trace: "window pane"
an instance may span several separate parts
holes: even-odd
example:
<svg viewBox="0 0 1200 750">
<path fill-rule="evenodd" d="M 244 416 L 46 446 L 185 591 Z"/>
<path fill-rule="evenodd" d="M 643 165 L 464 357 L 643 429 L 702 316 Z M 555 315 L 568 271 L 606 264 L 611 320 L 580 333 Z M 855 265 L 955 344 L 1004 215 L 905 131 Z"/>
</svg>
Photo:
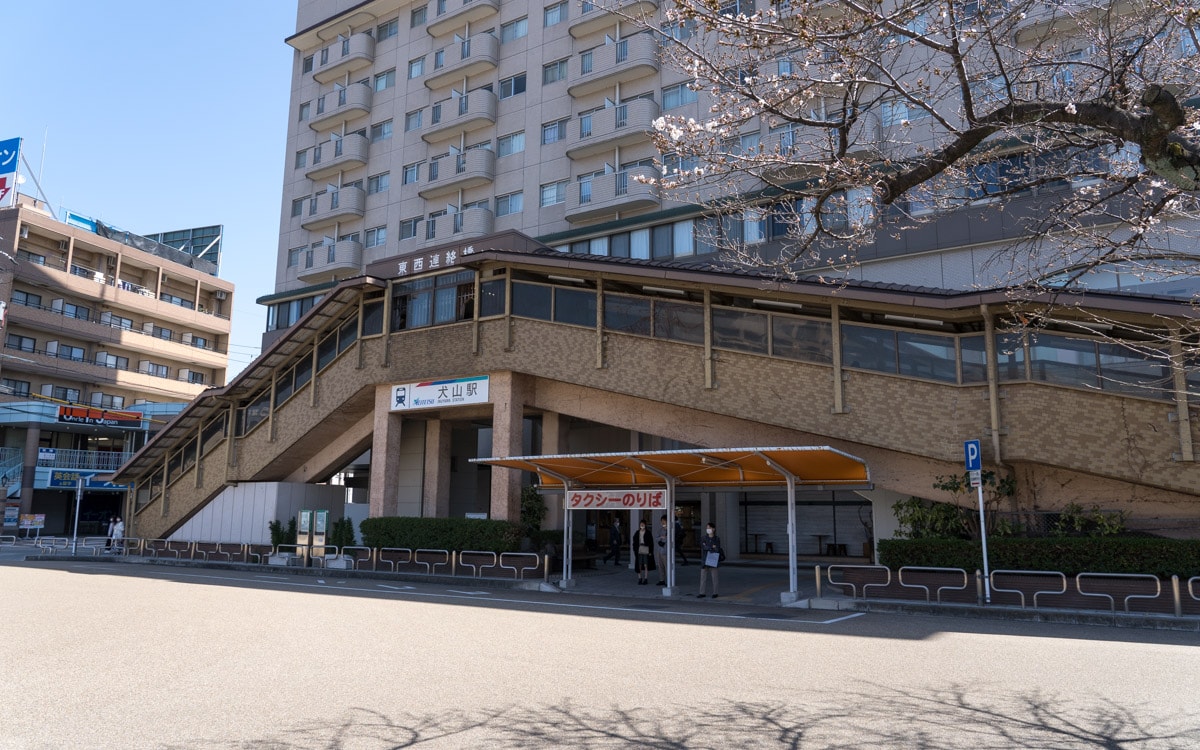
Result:
<svg viewBox="0 0 1200 750">
<path fill-rule="evenodd" d="M 1017 333 L 997 333 L 995 339 L 995 343 L 997 355 L 998 375 L 999 380 L 1025 380 L 1025 354 L 1022 335 Z"/>
<path fill-rule="evenodd" d="M 962 382 L 966 384 L 971 383 L 983 383 L 987 381 L 985 336 L 979 335 L 962 337 L 959 342 L 961 354 Z"/>
<path fill-rule="evenodd" d="M 557 322 L 594 327 L 596 322 L 596 295 L 595 291 L 572 289 L 557 287 L 555 291 L 555 313 L 554 318 Z"/>
<path fill-rule="evenodd" d="M 893 373 L 897 373 L 895 331 L 851 325 L 844 325 L 842 329 L 843 347 L 843 366 Z"/>
<path fill-rule="evenodd" d="M 653 324 L 655 337 L 691 343 L 704 344 L 704 314 L 702 306 L 698 305 L 660 301 L 655 300 L 654 305 L 654 315 Z"/>
<path fill-rule="evenodd" d="M 481 285 L 481 296 L 480 313 L 481 317 L 501 315 L 505 313 L 505 292 L 506 288 L 504 279 L 487 281 Z"/>
<path fill-rule="evenodd" d="M 766 354 L 767 351 L 767 316 L 763 314 L 720 308 L 712 309 L 713 346 Z"/>
<path fill-rule="evenodd" d="M 651 301 L 645 298 L 629 296 L 621 296 L 606 294 L 604 298 L 605 302 L 604 313 L 604 327 L 609 330 L 626 333 L 649 336 L 651 332 Z"/>
<path fill-rule="evenodd" d="M 551 320 L 551 309 L 552 287 L 519 282 L 513 282 L 512 314 L 544 320 Z"/>
<path fill-rule="evenodd" d="M 1082 339 L 1072 339 L 1062 336 L 1040 333 L 1031 342 L 1030 353 L 1033 379 L 1047 382 L 1067 385 L 1099 387 L 1096 342 Z"/>
<path fill-rule="evenodd" d="M 1101 387 L 1107 391 L 1151 398 L 1172 398 L 1173 384 L 1171 373 L 1165 360 L 1156 358 L 1149 354 L 1133 351 L 1119 344 L 1099 342 L 1097 346 L 1099 354 L 1101 382 Z"/>
<path fill-rule="evenodd" d="M 954 339 L 950 337 L 904 331 L 899 331 L 896 335 L 899 358 L 899 370 L 902 375 L 957 383 L 956 360 Z"/>
<path fill-rule="evenodd" d="M 772 354 L 778 357 L 825 364 L 832 364 L 832 325 L 827 322 L 802 319 L 779 315 L 772 315 Z"/>
</svg>

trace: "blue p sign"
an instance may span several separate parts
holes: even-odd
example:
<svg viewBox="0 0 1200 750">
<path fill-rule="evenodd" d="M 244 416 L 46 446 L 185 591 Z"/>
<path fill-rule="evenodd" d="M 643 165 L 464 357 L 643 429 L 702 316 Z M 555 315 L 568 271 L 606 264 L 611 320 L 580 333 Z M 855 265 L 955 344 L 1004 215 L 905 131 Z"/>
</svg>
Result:
<svg viewBox="0 0 1200 750">
<path fill-rule="evenodd" d="M 981 461 L 980 440 L 970 440 L 964 442 L 964 450 L 966 471 L 977 471 L 981 470 Z"/>
</svg>

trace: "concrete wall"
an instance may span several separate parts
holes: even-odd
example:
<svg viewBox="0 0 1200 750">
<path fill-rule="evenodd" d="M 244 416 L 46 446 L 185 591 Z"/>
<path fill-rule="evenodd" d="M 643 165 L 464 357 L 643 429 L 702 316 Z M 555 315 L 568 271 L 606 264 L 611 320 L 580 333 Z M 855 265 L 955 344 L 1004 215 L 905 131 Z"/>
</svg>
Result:
<svg viewBox="0 0 1200 750">
<path fill-rule="evenodd" d="M 330 511 L 330 522 L 342 517 L 344 513 L 346 490 L 342 486 L 267 482 L 246 482 L 227 488 L 169 537 L 173 540 L 266 544 L 270 542 L 268 523 L 277 519 L 285 523 L 302 509 Z"/>
</svg>

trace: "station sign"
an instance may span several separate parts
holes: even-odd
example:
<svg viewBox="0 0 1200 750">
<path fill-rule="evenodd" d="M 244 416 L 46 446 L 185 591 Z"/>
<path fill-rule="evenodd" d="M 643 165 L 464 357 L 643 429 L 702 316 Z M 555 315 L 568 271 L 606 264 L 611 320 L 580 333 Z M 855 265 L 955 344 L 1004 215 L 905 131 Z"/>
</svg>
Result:
<svg viewBox="0 0 1200 750">
<path fill-rule="evenodd" d="M 571 490 L 566 492 L 565 501 L 567 509 L 621 509 L 632 510 L 665 508 L 666 494 L 664 490 Z"/>
<path fill-rule="evenodd" d="M 70 406 L 58 406 L 57 422 L 113 427 L 129 429 L 141 429 L 143 416 L 140 412 L 118 411 L 97 408 Z"/>
<path fill-rule="evenodd" d="M 390 411 L 396 411 L 489 403 L 489 376 L 470 377 L 405 384 L 392 387 Z"/>
</svg>

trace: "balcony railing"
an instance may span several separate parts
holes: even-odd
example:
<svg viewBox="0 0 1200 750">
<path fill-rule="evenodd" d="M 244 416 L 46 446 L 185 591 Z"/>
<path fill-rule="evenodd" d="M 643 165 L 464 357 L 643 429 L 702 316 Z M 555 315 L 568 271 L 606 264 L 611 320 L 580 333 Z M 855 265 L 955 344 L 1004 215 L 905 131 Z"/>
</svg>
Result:
<svg viewBox="0 0 1200 750">
<path fill-rule="evenodd" d="M 616 23 L 628 17 L 643 19 L 650 19 L 658 9 L 658 0 L 598 0 L 594 2 L 584 0 L 579 15 L 569 20 L 568 31 L 573 38 L 578 39 L 601 30 L 613 28 Z"/>
<path fill-rule="evenodd" d="M 493 70 L 497 67 L 500 53 L 500 41 L 493 33 L 485 32 L 451 44 L 435 52 L 433 58 L 433 71 L 425 77 L 424 85 L 430 89 L 437 89 L 469 76 L 477 75 Z"/>
<path fill-rule="evenodd" d="M 368 160 L 370 142 L 366 136 L 356 133 L 352 133 L 343 137 L 324 142 L 310 150 L 309 166 L 305 173 L 306 178 L 313 180 L 324 179 L 341 171 L 363 166 Z"/>
<path fill-rule="evenodd" d="M 312 196 L 307 202 L 307 210 L 301 221 L 302 228 L 312 230 L 328 226 L 341 221 L 362 218 L 365 212 L 366 192 L 360 187 L 344 187 L 337 190 L 329 191 Z"/>
<path fill-rule="evenodd" d="M 360 273 L 362 269 L 363 246 L 360 242 L 344 240 L 330 245 L 309 249 L 302 254 L 301 262 L 295 276 L 298 280 L 308 283 L 317 283 L 338 278 L 346 278 Z"/>
<path fill-rule="evenodd" d="M 322 131 L 335 129 L 345 122 L 371 113 L 372 89 L 368 86 L 360 84 L 353 84 L 348 87 L 334 90 L 323 95 L 316 100 L 315 113 L 310 116 L 309 125 L 313 130 Z"/>
<path fill-rule="evenodd" d="M 603 45 L 581 52 L 576 60 L 572 61 L 571 78 L 568 85 L 568 93 L 574 98 L 604 90 L 618 83 L 626 83 L 657 73 L 660 68 L 658 53 L 659 45 L 651 34 L 643 32 L 612 43 Z"/>
<path fill-rule="evenodd" d="M 576 158 L 603 152 L 615 147 L 647 142 L 654 129 L 652 123 L 659 115 L 659 105 L 651 99 L 638 99 L 613 107 L 596 111 L 580 116 L 577 131 L 568 133 L 567 157 Z"/>
<path fill-rule="evenodd" d="M 427 33 L 432 36 L 440 36 L 463 27 L 467 24 L 482 21 L 498 14 L 501 0 L 434 0 L 428 7 L 435 16 L 425 24 Z"/>
<path fill-rule="evenodd" d="M 465 132 L 469 132 L 491 126 L 495 124 L 498 98 L 494 92 L 483 89 L 479 89 L 458 97 L 435 103 L 431 110 L 431 123 L 423 130 L 421 138 L 428 143 L 446 140 Z"/>
<path fill-rule="evenodd" d="M 48 451 L 40 451 L 36 466 L 64 469 L 75 469 L 105 471 L 115 471 L 132 457 L 133 453 L 129 452 L 109 451 L 97 451 L 70 449 L 52 449 L 52 453 Z"/>
<path fill-rule="evenodd" d="M 120 318 L 120 323 L 112 322 L 111 316 L 107 321 L 103 317 L 75 315 L 46 306 L 16 303 L 8 310 L 15 320 L 21 321 L 27 318 L 35 323 L 44 322 L 33 319 L 40 317 L 39 313 L 22 314 L 24 310 L 36 310 L 58 316 L 73 318 L 103 330 L 92 329 L 89 335 L 98 339 L 115 340 L 115 335 L 108 332 L 110 330 L 123 331 L 151 337 L 157 340 L 175 342 L 222 354 L 226 352 L 216 350 L 211 337 L 207 334 L 202 336 L 191 333 L 177 333 L 172 331 L 166 336 L 167 329 L 148 323 L 152 328 L 148 330 L 123 323 L 127 319 Z M 152 292 L 147 296 L 154 297 Z"/>
<path fill-rule="evenodd" d="M 487 184 L 494 181 L 496 156 L 491 149 L 476 148 L 457 154 L 430 161 L 427 183 L 417 192 L 421 197 L 427 199 L 440 195 L 452 193 L 458 190 Z"/>
<path fill-rule="evenodd" d="M 314 61 L 313 78 L 321 84 L 333 82 L 348 73 L 368 67 L 373 64 L 375 57 L 375 41 L 372 35 L 367 33 L 358 33 L 341 39 L 318 52 Z"/>
<path fill-rule="evenodd" d="M 424 240 L 421 244 L 425 246 L 489 235 L 494 232 L 495 217 L 490 209 L 479 207 L 472 207 L 453 214 L 427 219 Z"/>
<path fill-rule="evenodd" d="M 569 221 L 583 221 L 628 211 L 659 207 L 662 203 L 656 186 L 640 181 L 638 177 L 656 177 L 655 169 L 648 167 L 638 167 L 620 172 L 595 176 L 575 183 L 569 187 L 564 217 Z"/>
</svg>

